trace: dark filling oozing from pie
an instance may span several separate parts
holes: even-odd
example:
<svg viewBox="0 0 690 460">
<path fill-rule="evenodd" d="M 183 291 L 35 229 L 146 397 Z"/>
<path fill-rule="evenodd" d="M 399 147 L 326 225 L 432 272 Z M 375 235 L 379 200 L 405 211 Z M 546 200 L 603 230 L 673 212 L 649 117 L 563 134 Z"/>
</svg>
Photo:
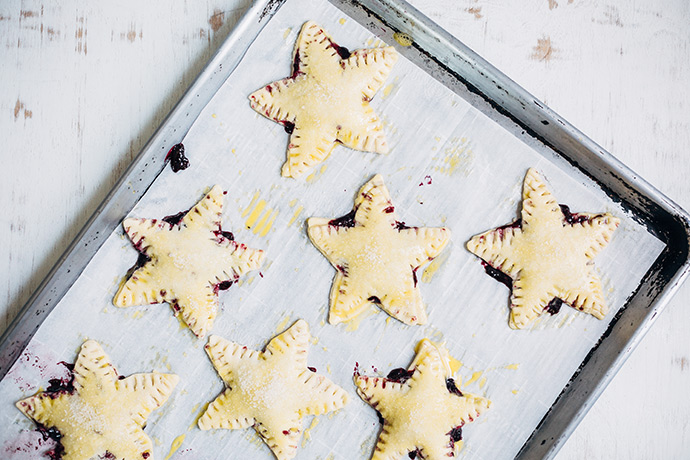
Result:
<svg viewBox="0 0 690 460">
<path fill-rule="evenodd" d="M 587 222 L 601 215 L 589 216 L 584 214 L 572 213 L 567 205 L 559 204 L 560 209 L 564 217 L 564 221 L 571 225 L 581 224 Z M 511 290 L 513 281 L 511 277 L 504 272 L 492 266 L 487 262 L 482 260 L 482 265 L 487 275 L 488 275 L 505 285 Z M 565 301 L 555 296 L 544 308 L 544 311 L 552 315 L 559 313 L 562 305 Z M 501 235 L 504 230 L 512 228 L 521 228 L 522 219 L 518 219 L 510 224 L 496 228 Z"/>
<path fill-rule="evenodd" d="M 573 213 L 570 210 L 568 206 L 563 204 L 559 204 L 561 210 L 564 216 L 566 222 L 572 225 L 576 224 L 580 224 L 591 220 L 591 217 L 583 214 Z"/>
<path fill-rule="evenodd" d="M 448 391 L 452 394 L 462 397 L 464 395 L 463 394 L 457 386 L 453 378 L 447 378 L 446 381 L 446 387 Z"/>
<path fill-rule="evenodd" d="M 214 285 L 214 294 L 216 294 L 217 295 L 219 291 L 222 291 L 227 290 L 232 286 L 233 282 L 234 281 L 228 280 L 226 280 Z"/>
<path fill-rule="evenodd" d="M 449 433 L 448 431 L 447 435 L 450 436 L 450 445 L 451 449 L 454 449 L 456 443 L 462 440 L 462 425 L 454 427 Z"/>
<path fill-rule="evenodd" d="M 67 377 L 60 379 L 49 379 L 49 385 L 43 393 L 47 396 L 54 399 L 62 394 L 70 394 L 74 392 L 74 364 L 63 361 L 57 363 L 66 367 L 68 371 Z M 36 421 L 37 430 L 42 436 L 44 441 L 51 439 L 55 442 L 55 446 L 46 453 L 51 460 L 61 460 L 65 451 L 61 442 L 62 434 L 56 427 L 49 427 Z"/>
<path fill-rule="evenodd" d="M 295 78 L 300 74 L 302 73 L 299 69 L 301 62 L 300 54 L 300 50 L 298 49 L 297 49 L 294 55 L 291 78 Z"/>
<path fill-rule="evenodd" d="M 183 143 L 178 143 L 171 148 L 167 154 L 165 160 L 170 160 L 171 170 L 176 173 L 180 171 L 188 168 L 190 164 L 188 159 L 185 155 L 185 149 Z"/>
<path fill-rule="evenodd" d="M 367 300 L 372 303 L 373 303 L 377 305 L 381 305 L 381 301 L 379 297 L 377 296 L 370 296 Z"/>
<path fill-rule="evenodd" d="M 350 228 L 355 226 L 355 216 L 358 208 L 355 208 L 347 214 L 343 216 L 333 219 L 328 222 L 328 225 L 339 227 L 345 227 Z M 408 226 L 403 222 L 399 221 L 395 221 L 394 227 L 398 230 L 403 230 L 413 228 Z M 396 210 L 392 205 L 382 210 L 386 213 L 392 213 Z"/>
<path fill-rule="evenodd" d="M 213 232 L 215 236 L 221 239 L 221 238 L 226 239 L 230 241 L 234 241 L 234 235 L 233 233 L 228 231 L 224 231 L 220 229 Z"/>
<path fill-rule="evenodd" d="M 172 226 L 179 225 L 189 211 L 188 210 L 186 211 L 181 211 L 175 214 L 164 217 L 161 220 L 171 225 Z"/>
<path fill-rule="evenodd" d="M 557 297 L 554 297 L 544 309 L 546 312 L 552 315 L 559 313 L 561 307 L 564 302 L 563 300 Z"/>
<path fill-rule="evenodd" d="M 44 441 L 50 439 L 55 442 L 55 446 L 46 452 L 45 452 L 50 460 L 61 460 L 65 451 L 65 450 L 61 442 L 62 435 L 58 429 L 54 427 L 49 428 L 44 425 L 40 423 L 36 422 L 37 427 L 37 431 L 42 435 Z"/>
<path fill-rule="evenodd" d="M 462 426 L 458 426 L 450 430 L 447 434 L 450 438 L 450 447 L 454 448 L 456 443 L 462 440 Z M 408 452 L 408 456 L 410 459 L 414 459 L 418 457 L 421 459 L 423 457 L 420 449 L 414 449 L 416 450 Z"/>
<path fill-rule="evenodd" d="M 413 227 L 411 227 L 407 226 L 404 222 L 396 221 L 395 224 L 395 228 L 400 231 L 401 230 L 409 229 Z"/>
<path fill-rule="evenodd" d="M 505 285 L 512 290 L 512 278 L 503 272 L 495 268 L 486 262 L 482 260 L 481 263 L 484 268 L 485 272 L 491 277 L 495 279 Z"/>
<path fill-rule="evenodd" d="M 327 225 L 338 227 L 345 227 L 350 228 L 355 226 L 355 221 L 356 209 L 354 209 L 347 214 L 338 218 L 330 220 Z"/>
<path fill-rule="evenodd" d="M 281 123 L 286 133 L 291 134 L 292 134 L 295 128 L 295 124 L 294 122 L 286 121 L 282 121 L 281 120 L 280 125 Z"/>
<path fill-rule="evenodd" d="M 43 393 L 54 399 L 62 394 L 73 393 L 75 389 L 74 386 L 74 364 L 73 364 L 62 361 L 58 363 L 66 367 L 68 371 L 68 377 L 61 379 L 49 379 L 49 385 Z"/>
<path fill-rule="evenodd" d="M 342 60 L 346 60 L 351 56 L 351 52 L 345 47 L 340 46 L 335 43 L 331 40 L 331 46 L 338 54 Z"/>
<path fill-rule="evenodd" d="M 395 368 L 390 371 L 386 377 L 387 380 L 401 384 L 405 382 L 410 379 L 414 372 L 414 369 L 409 370 L 404 368 Z"/>
</svg>

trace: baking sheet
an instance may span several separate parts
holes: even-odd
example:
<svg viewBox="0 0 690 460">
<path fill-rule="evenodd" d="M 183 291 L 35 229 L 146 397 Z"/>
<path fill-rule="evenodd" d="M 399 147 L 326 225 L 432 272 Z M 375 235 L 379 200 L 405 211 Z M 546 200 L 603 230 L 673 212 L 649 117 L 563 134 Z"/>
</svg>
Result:
<svg viewBox="0 0 690 460">
<path fill-rule="evenodd" d="M 351 377 L 356 361 L 363 372 L 386 374 L 391 368 L 408 366 L 419 338 L 446 342 L 451 354 L 463 364 L 456 379 L 464 390 L 491 398 L 493 408 L 463 429 L 465 442 L 460 458 L 513 458 L 631 293 L 663 248 L 663 244 L 567 162 L 524 143 L 401 56 L 372 105 L 384 122 L 391 153 L 383 156 L 336 147 L 329 159 L 304 180 L 285 179 L 279 176 L 288 136 L 282 127 L 256 114 L 249 106 L 246 96 L 264 84 L 290 75 L 292 49 L 302 23 L 312 18 L 326 28 L 337 43 L 350 49 L 383 45 L 375 36 L 328 2 L 288 0 L 268 23 L 236 69 L 183 139 L 192 167 L 177 174 L 165 169 L 130 215 L 137 217 L 164 217 L 192 207 L 214 183 L 228 190 L 222 228 L 232 231 L 238 241 L 266 251 L 264 267 L 220 295 L 221 310 L 212 333 L 257 349 L 300 317 L 309 321 L 314 339 L 308 362 L 352 394 L 350 405 L 334 414 L 304 421 L 306 432 L 297 458 L 369 458 L 380 429 L 376 413 L 356 396 Z M 121 374 L 155 371 L 179 373 L 181 381 L 168 403 L 150 417 L 146 431 L 154 441 L 156 458 L 165 458 L 175 438 L 182 443 L 173 458 L 213 459 L 230 457 L 272 458 L 269 450 L 251 430 L 202 432 L 193 426 L 197 416 L 224 388 L 202 349 L 204 344 L 173 318 L 167 305 L 117 309 L 111 301 L 124 274 L 136 261 L 137 253 L 118 227 L 33 338 L 30 345 L 0 385 L 0 422 L 7 428 L 0 435 L 0 447 L 13 458 L 35 458 L 35 448 L 43 448 L 31 422 L 14 408 L 14 402 L 37 391 L 48 379 L 65 373 L 58 361 L 72 361 L 86 336 L 100 341 Z M 541 318 L 527 332 L 508 329 L 508 289 L 484 274 L 478 259 L 464 249 L 464 242 L 476 233 L 513 221 L 518 215 L 523 176 L 529 166 L 542 171 L 557 199 L 575 211 L 612 212 L 623 220 L 610 245 L 595 260 L 611 311 L 603 322 L 565 307 L 558 316 Z M 429 316 L 428 325 L 409 328 L 373 308 L 352 324 L 333 326 L 326 324 L 328 295 L 334 271 L 308 240 L 303 223 L 308 216 L 337 217 L 349 212 L 358 188 L 377 172 L 383 174 L 400 218 L 409 225 L 448 226 L 453 234 L 451 245 L 419 277 Z"/>
</svg>

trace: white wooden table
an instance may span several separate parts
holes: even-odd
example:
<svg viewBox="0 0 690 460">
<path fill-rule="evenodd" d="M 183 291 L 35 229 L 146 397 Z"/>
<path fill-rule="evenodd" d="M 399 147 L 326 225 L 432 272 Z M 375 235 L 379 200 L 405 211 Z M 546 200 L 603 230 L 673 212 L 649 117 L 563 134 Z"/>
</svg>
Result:
<svg viewBox="0 0 690 460">
<path fill-rule="evenodd" d="M 94 210 L 251 3 L 247 0 L 198 0 L 194 2 L 162 0 L 105 2 L 6 0 L 0 3 L 0 211 L 0 332 L 6 328 Z M 411 0 L 413 4 L 684 207 L 690 210 L 690 3 L 686 0 L 661 0 L 654 2 L 619 2 L 595 0 Z M 690 459 L 690 308 L 690 284 L 684 286 L 556 458 L 560 459 Z"/>
</svg>

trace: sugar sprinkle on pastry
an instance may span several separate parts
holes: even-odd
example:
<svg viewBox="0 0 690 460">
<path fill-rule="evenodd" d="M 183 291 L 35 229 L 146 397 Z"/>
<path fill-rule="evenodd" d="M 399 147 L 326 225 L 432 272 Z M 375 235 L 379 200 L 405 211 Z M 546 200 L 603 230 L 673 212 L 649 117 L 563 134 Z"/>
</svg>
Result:
<svg viewBox="0 0 690 460">
<path fill-rule="evenodd" d="M 269 84 L 249 95 L 250 106 L 259 113 L 283 125 L 290 135 L 287 151 L 287 160 L 282 169 L 283 176 L 296 178 L 314 166 L 324 161 L 336 144 L 340 143 L 350 148 L 368 152 L 387 153 L 388 149 L 382 123 L 368 103 L 383 85 L 398 56 L 393 47 L 361 49 L 350 52 L 345 48 L 337 45 L 322 27 L 310 21 L 304 24 L 295 45 L 293 60 L 293 74 L 289 77 Z"/>
<path fill-rule="evenodd" d="M 441 460 L 456 456 L 462 445 L 462 426 L 473 421 L 491 405 L 488 399 L 459 391 L 454 381 L 448 352 L 445 347 L 424 339 L 418 344 L 415 358 L 407 370 L 395 369 L 386 377 L 368 377 L 355 372 L 354 381 L 361 398 L 381 414 L 383 427 L 370 460 L 399 460 L 405 457 L 432 460 Z"/>
<path fill-rule="evenodd" d="M 145 260 L 120 287 L 114 299 L 114 305 L 121 307 L 166 302 L 170 304 L 175 314 L 179 314 L 194 334 L 202 338 L 211 327 L 217 313 L 218 291 L 226 289 L 248 271 L 258 269 L 264 257 L 263 251 L 249 248 L 245 245 L 235 242 L 232 233 L 221 230 L 221 221 L 224 191 L 216 184 L 206 196 L 187 212 L 172 217 L 177 219 L 146 219 L 128 218 L 122 223 L 127 235 Z"/>
<path fill-rule="evenodd" d="M 135 374 L 125 378 L 118 375 L 109 358 L 95 340 L 87 340 L 82 346 L 73 370 L 73 379 L 70 384 L 55 391 L 46 390 L 16 403 L 20 411 L 33 420 L 44 430 L 58 440 L 62 460 L 86 460 L 97 457 L 102 458 L 108 454 L 116 459 L 152 459 L 152 440 L 144 433 L 143 429 L 150 413 L 165 403 L 178 382 L 178 375 L 157 373 Z"/>
<path fill-rule="evenodd" d="M 311 218 L 307 221 L 309 237 L 313 243 L 328 259 L 337 271 L 331 288 L 329 322 L 333 324 L 351 320 L 374 302 L 391 316 L 406 324 L 424 324 L 427 318 L 415 271 L 423 264 L 434 259 L 443 249 L 450 239 L 450 231 L 446 228 L 408 227 L 399 221 L 387 189 L 381 175 L 376 175 L 362 187 L 357 196 L 351 213 L 338 219 Z"/>
<path fill-rule="evenodd" d="M 545 312 L 556 314 L 562 301 L 579 310 L 603 320 L 608 310 L 603 294 L 599 278 L 593 270 L 593 259 L 609 242 L 620 220 L 610 214 L 572 213 L 566 205 L 559 205 L 537 171 L 530 168 L 524 179 L 521 219 L 515 222 L 472 237 L 467 244 L 468 250 L 482 259 L 491 267 L 510 277 L 512 284 L 509 327 L 520 330 Z"/>
<path fill-rule="evenodd" d="M 256 351 L 216 336 L 211 336 L 205 348 L 215 368 L 227 386 L 223 393 L 211 403 L 198 421 L 199 428 L 203 430 L 218 429 L 241 429 L 253 427 L 273 452 L 278 460 L 287 460 L 295 457 L 302 432 L 302 418 L 306 415 L 321 415 L 341 408 L 348 402 L 348 393 L 306 365 L 310 336 L 308 324 L 303 320 L 298 320 L 288 329 L 271 340 L 264 351 Z"/>
</svg>

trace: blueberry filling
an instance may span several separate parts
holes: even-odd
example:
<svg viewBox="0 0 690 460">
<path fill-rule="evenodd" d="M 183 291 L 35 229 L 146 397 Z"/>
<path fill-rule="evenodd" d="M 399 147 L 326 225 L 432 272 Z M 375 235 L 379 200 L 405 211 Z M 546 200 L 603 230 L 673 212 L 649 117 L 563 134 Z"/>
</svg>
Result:
<svg viewBox="0 0 690 460">
<path fill-rule="evenodd" d="M 375 296 L 370 296 L 367 300 L 372 303 L 379 305 L 381 304 L 381 301 L 379 297 Z"/>
<path fill-rule="evenodd" d="M 559 313 L 561 307 L 564 302 L 563 301 L 563 300 L 557 297 L 554 297 L 544 309 L 546 312 L 552 315 Z"/>
<path fill-rule="evenodd" d="M 347 214 L 338 218 L 330 220 L 328 224 L 332 226 L 339 227 L 348 227 L 350 228 L 355 226 L 355 219 L 356 209 L 354 209 Z"/>
<path fill-rule="evenodd" d="M 301 60 L 299 52 L 301 50 L 297 49 L 295 53 L 293 62 L 291 79 L 292 78 L 294 78 L 301 73 L 299 69 L 301 62 Z"/>
<path fill-rule="evenodd" d="M 286 133 L 291 134 L 292 134 L 295 128 L 295 123 L 288 121 L 281 121 L 280 123 L 282 124 L 284 129 Z"/>
<path fill-rule="evenodd" d="M 411 378 L 414 372 L 414 369 L 410 370 L 402 368 L 395 368 L 389 372 L 386 378 L 387 380 L 401 384 L 404 383 Z"/>
<path fill-rule="evenodd" d="M 188 211 L 181 211 L 181 212 L 171 215 L 162 218 L 161 220 L 171 225 L 172 226 L 178 225 L 181 223 Z"/>
<path fill-rule="evenodd" d="M 178 143 L 171 148 L 167 154 L 165 160 L 170 160 L 171 169 L 176 173 L 189 167 L 189 161 L 185 154 L 185 149 L 183 143 Z"/>
<path fill-rule="evenodd" d="M 309 367 L 308 365 L 307 369 L 314 373 L 318 372 L 316 371 L 318 370 L 314 367 Z"/>
<path fill-rule="evenodd" d="M 48 388 L 44 391 L 49 397 L 54 398 L 62 394 L 67 393 L 73 393 L 75 388 L 74 387 L 74 364 L 67 363 L 63 361 L 59 363 L 65 366 L 68 370 L 68 376 L 63 379 L 50 379 Z"/>
<path fill-rule="evenodd" d="M 490 276 L 508 287 L 508 288 L 512 290 L 512 278 L 503 272 L 493 267 L 489 264 L 484 261 L 480 262 L 484 268 L 485 272 Z"/>
<path fill-rule="evenodd" d="M 452 429 L 447 435 L 449 435 L 451 440 L 450 444 L 452 448 L 454 447 L 456 443 L 462 440 L 462 428 L 461 426 L 457 426 Z"/>
<path fill-rule="evenodd" d="M 572 225 L 575 224 L 580 224 L 589 221 L 591 218 L 585 215 L 576 213 L 572 213 L 567 205 L 559 204 L 560 208 L 564 216 L 566 222 Z"/>
<path fill-rule="evenodd" d="M 462 397 L 464 395 L 463 394 L 459 389 L 456 384 L 453 378 L 447 378 L 446 381 L 446 387 L 448 391 L 452 394 Z"/>
<path fill-rule="evenodd" d="M 213 232 L 216 237 L 221 238 L 228 239 L 226 240 L 234 241 L 234 236 L 232 232 L 220 230 L 217 230 Z"/>
<path fill-rule="evenodd" d="M 134 266 L 132 271 L 142 267 L 152 259 L 143 252 L 139 252 L 137 260 L 135 266 Z M 128 278 L 129 276 L 131 274 L 128 274 Z"/>
<path fill-rule="evenodd" d="M 55 442 L 55 446 L 46 453 L 51 460 L 61 460 L 65 450 L 63 446 L 60 441 L 62 435 L 57 428 L 53 427 L 49 428 L 42 424 L 36 422 L 37 427 L 37 431 L 42 435 L 44 441 L 51 439 Z"/>
<path fill-rule="evenodd" d="M 227 290 L 232 286 L 233 282 L 234 281 L 228 280 L 226 280 L 219 283 L 214 286 L 214 294 L 216 294 L 217 295 L 219 291 L 222 291 Z"/>
<path fill-rule="evenodd" d="M 412 228 L 408 226 L 403 222 L 397 221 L 395 223 L 395 228 L 400 231 L 401 230 Z"/>
<path fill-rule="evenodd" d="M 345 47 L 340 46 L 335 43 L 331 41 L 331 47 L 333 47 L 343 61 L 347 59 L 351 56 L 351 52 Z"/>
<path fill-rule="evenodd" d="M 74 392 L 74 364 L 62 361 L 58 363 L 65 366 L 68 371 L 68 376 L 63 379 L 50 379 L 48 388 L 44 392 L 49 398 L 55 398 L 62 394 Z M 55 447 L 48 451 L 47 454 L 51 460 L 61 460 L 65 451 L 63 446 L 60 441 L 63 436 L 56 427 L 48 427 L 40 423 L 36 422 L 37 430 L 42 436 L 44 441 L 50 439 L 56 442 Z"/>
<path fill-rule="evenodd" d="M 408 457 L 411 459 L 415 459 L 418 455 L 421 459 L 421 452 L 419 449 L 415 449 L 417 450 L 411 451 L 408 453 Z"/>
</svg>

